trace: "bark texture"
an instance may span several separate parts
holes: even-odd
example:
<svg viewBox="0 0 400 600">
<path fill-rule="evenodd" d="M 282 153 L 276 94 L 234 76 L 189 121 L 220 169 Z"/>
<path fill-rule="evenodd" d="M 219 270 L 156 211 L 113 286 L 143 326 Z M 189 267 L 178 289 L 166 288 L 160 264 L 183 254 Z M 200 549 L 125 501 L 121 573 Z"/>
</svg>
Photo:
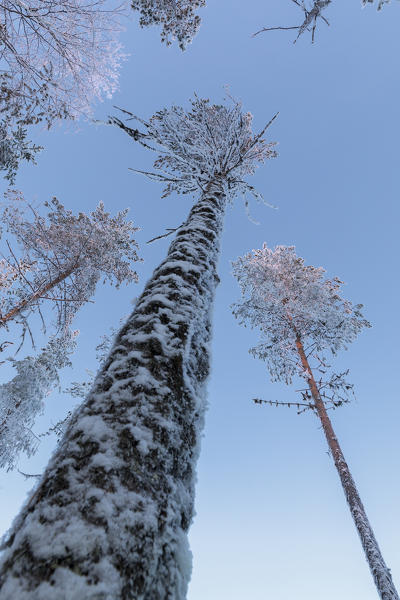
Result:
<svg viewBox="0 0 400 600">
<path fill-rule="evenodd" d="M 308 384 L 314 401 L 315 407 L 321 422 L 328 445 L 331 451 L 334 462 L 340 478 L 347 502 L 364 550 L 367 561 L 381 600 L 400 600 L 392 579 L 390 570 L 386 565 L 382 555 L 355 484 L 334 431 L 324 403 L 320 395 L 303 347 L 301 340 L 297 338 L 296 345 L 304 370 L 309 372 Z"/>
<path fill-rule="evenodd" d="M 211 309 L 218 279 L 216 268 L 226 200 L 219 182 L 212 182 L 192 209 L 186 222 L 178 231 L 166 258 L 154 272 L 129 319 L 118 335 L 115 344 L 88 397 L 74 418 L 35 492 L 16 520 L 5 541 L 1 567 L 0 600 L 184 600 L 191 569 L 191 556 L 187 541 L 187 532 L 193 516 L 195 469 L 206 407 L 205 386 L 209 371 L 209 345 L 211 334 Z"/>
</svg>

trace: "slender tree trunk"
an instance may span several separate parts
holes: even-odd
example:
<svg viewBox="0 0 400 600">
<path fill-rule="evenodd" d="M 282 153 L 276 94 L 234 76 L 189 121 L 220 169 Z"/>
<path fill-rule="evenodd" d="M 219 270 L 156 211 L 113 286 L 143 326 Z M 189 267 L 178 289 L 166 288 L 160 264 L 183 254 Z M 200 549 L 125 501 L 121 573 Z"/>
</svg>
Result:
<svg viewBox="0 0 400 600">
<path fill-rule="evenodd" d="M 381 600 L 400 600 L 392 580 L 390 569 L 386 566 L 356 487 L 334 431 L 324 403 L 321 397 L 304 350 L 301 339 L 297 336 L 296 344 L 303 368 L 308 374 L 308 385 L 330 449 L 334 460 L 351 513 L 356 527 L 373 577 Z"/>
<path fill-rule="evenodd" d="M 187 532 L 193 516 L 195 472 L 206 405 L 205 386 L 209 371 L 210 320 L 215 289 L 218 281 L 216 268 L 226 200 L 220 182 L 211 182 L 207 190 L 193 207 L 185 224 L 179 229 L 166 258 L 154 272 L 128 321 L 119 333 L 109 356 L 97 377 L 91 393 L 77 412 L 35 492 L 18 517 L 4 544 L 5 550 L 1 565 L 0 600 L 184 600 L 191 569 L 191 556 L 187 540 Z"/>
<path fill-rule="evenodd" d="M 72 274 L 75 269 L 77 265 L 74 266 L 61 273 L 53 280 L 52 280 L 32 294 L 20 302 L 4 315 L 0 315 L 0 325 L 5 325 L 9 321 L 15 318 L 23 310 L 30 305 L 39 299 L 45 294 L 58 284 L 63 281 Z"/>
</svg>

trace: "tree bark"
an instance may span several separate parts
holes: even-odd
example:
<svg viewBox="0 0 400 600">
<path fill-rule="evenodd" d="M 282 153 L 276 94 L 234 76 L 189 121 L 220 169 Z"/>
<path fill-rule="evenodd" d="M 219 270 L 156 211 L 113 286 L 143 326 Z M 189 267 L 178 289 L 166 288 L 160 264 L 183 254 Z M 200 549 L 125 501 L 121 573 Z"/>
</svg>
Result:
<svg viewBox="0 0 400 600">
<path fill-rule="evenodd" d="M 337 470 L 340 478 L 347 502 L 363 548 L 381 600 L 400 600 L 392 580 L 391 573 L 384 561 L 355 484 L 334 431 L 324 403 L 321 397 L 304 350 L 300 337 L 297 335 L 296 346 L 304 369 L 308 374 L 308 383 L 317 413 L 319 417 Z"/>
<path fill-rule="evenodd" d="M 209 346 L 211 335 L 211 313 L 215 289 L 218 281 L 216 269 L 226 201 L 221 182 L 213 181 L 193 207 L 185 224 L 180 227 L 165 259 L 154 272 L 130 317 L 118 335 L 110 355 L 98 374 L 93 389 L 77 412 L 35 492 L 16 520 L 5 542 L 1 568 L 0 600 L 184 600 L 191 570 L 191 556 L 187 540 L 187 532 L 193 517 L 195 470 L 206 406 L 205 387 L 209 372 Z"/>
</svg>

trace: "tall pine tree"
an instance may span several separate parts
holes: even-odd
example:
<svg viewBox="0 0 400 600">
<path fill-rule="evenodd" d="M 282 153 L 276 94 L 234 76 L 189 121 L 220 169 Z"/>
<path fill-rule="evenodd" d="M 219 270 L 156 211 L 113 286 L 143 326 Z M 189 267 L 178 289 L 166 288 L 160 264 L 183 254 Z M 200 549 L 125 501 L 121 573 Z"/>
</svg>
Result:
<svg viewBox="0 0 400 600">
<path fill-rule="evenodd" d="M 157 267 L 139 299 L 133 312 L 119 333 L 87 399 L 73 417 L 64 437 L 35 492 L 17 519 L 5 543 L 1 569 L 0 598 L 11 599 L 63 600 L 77 598 L 104 600 L 181 600 L 185 598 L 191 571 L 191 557 L 187 540 L 187 532 L 193 516 L 195 472 L 206 405 L 205 396 L 208 373 L 212 306 L 217 281 L 217 261 L 226 204 L 237 194 L 255 190 L 243 180 L 261 162 L 276 155 L 272 145 L 263 139 L 265 130 L 253 136 L 251 114 L 243 114 L 239 102 L 229 107 L 213 105 L 196 97 L 189 112 L 177 106 L 159 112 L 148 122 L 141 121 L 145 131 L 132 130 L 118 119 L 111 120 L 144 145 L 160 152 L 154 165 L 159 171 L 148 176 L 167 181 L 165 196 L 174 191 L 201 195 L 180 227 L 164 261 Z"/>
<path fill-rule="evenodd" d="M 290 384 L 294 375 L 299 375 L 306 383 L 306 388 L 302 391 L 302 402 L 266 402 L 271 404 L 301 407 L 301 412 L 308 409 L 312 410 L 320 420 L 347 502 L 381 600 L 399 600 L 390 572 L 384 561 L 354 481 L 333 428 L 327 409 L 336 408 L 349 400 L 348 396 L 353 387 L 345 379 L 346 373 L 326 375 L 328 367 L 326 360 L 326 353 L 335 354 L 353 341 L 364 327 L 370 326 L 361 313 L 362 305 L 354 305 L 340 295 L 342 282 L 337 278 L 330 280 L 324 278 L 324 269 L 305 265 L 304 260 L 296 255 L 294 247 L 278 246 L 272 251 L 265 244 L 262 249 L 255 250 L 234 262 L 234 273 L 241 287 L 243 295 L 242 301 L 234 306 L 234 314 L 241 322 L 258 328 L 261 332 L 261 342 L 249 352 L 266 361 L 272 380 Z M 319 370 L 323 378 L 315 375 Z"/>
</svg>

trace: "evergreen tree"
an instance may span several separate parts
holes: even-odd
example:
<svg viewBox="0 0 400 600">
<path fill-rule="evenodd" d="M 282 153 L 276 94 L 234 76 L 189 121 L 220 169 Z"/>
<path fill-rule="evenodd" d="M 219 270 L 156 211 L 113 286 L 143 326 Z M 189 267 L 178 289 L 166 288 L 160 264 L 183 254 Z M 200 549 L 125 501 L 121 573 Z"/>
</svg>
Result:
<svg viewBox="0 0 400 600">
<path fill-rule="evenodd" d="M 235 101 L 231 107 L 212 105 L 206 100 L 195 98 L 190 112 L 176 106 L 159 112 L 147 123 L 143 121 L 144 133 L 130 128 L 117 119 L 111 120 L 144 145 L 160 152 L 155 164 L 159 172 L 148 175 L 166 181 L 166 192 L 200 193 L 186 221 L 180 226 L 164 261 L 157 267 L 139 299 L 133 312 L 119 333 L 87 399 L 73 416 L 65 435 L 35 492 L 18 517 L 5 543 L 1 567 L 0 596 L 2 600 L 14 599 L 61 600 L 79 598 L 103 600 L 181 600 L 185 598 L 191 570 L 191 557 L 186 536 L 193 516 L 195 472 L 206 406 L 206 383 L 209 371 L 209 351 L 213 300 L 218 278 L 216 269 L 224 214 L 228 201 L 247 190 L 255 191 L 243 180 L 259 163 L 276 155 L 272 145 L 263 139 L 264 130 L 256 136 L 251 131 L 252 117 Z"/>
<path fill-rule="evenodd" d="M 35 154 L 41 149 L 27 140 L 27 126 L 43 121 L 48 127 L 61 119 L 75 119 L 83 115 L 90 115 L 94 101 L 112 96 L 118 86 L 119 69 L 123 56 L 118 38 L 121 27 L 120 20 L 123 3 L 117 8 L 105 0 L 3 0 L 0 5 L 0 171 L 5 171 L 6 178 L 13 182 L 21 160 L 34 161 Z"/>
<path fill-rule="evenodd" d="M 321 371 L 325 377 L 327 367 L 325 354 L 329 352 L 334 355 L 353 341 L 362 329 L 370 326 L 361 313 L 362 305 L 354 305 L 340 296 L 341 281 L 337 278 L 330 280 L 324 278 L 324 269 L 305 265 L 303 259 L 296 255 L 294 247 L 278 246 L 272 251 L 264 244 L 263 248 L 248 254 L 234 262 L 234 273 L 242 289 L 243 299 L 234 306 L 234 313 L 241 323 L 261 329 L 261 342 L 250 351 L 253 355 L 266 361 L 272 380 L 290 384 L 294 375 L 298 375 L 306 381 L 307 387 L 302 391 L 302 402 L 287 403 L 267 402 L 271 404 L 295 405 L 302 410 L 311 409 L 319 418 L 331 453 L 357 530 L 381 600 L 399 600 L 390 572 L 384 561 L 355 484 L 328 415 L 327 408 L 336 408 L 348 400 L 348 394 L 352 387 L 346 380 L 345 373 L 332 375 L 330 379 L 317 379 L 314 374 L 316 369 Z"/>
<path fill-rule="evenodd" d="M 140 22 L 141 27 L 156 25 L 162 25 L 161 40 L 169 46 L 176 39 L 181 49 L 185 50 L 186 46 L 191 43 L 194 37 L 197 33 L 201 23 L 199 15 L 195 14 L 195 10 L 206 5 L 206 0 L 132 0 L 131 5 L 133 9 L 139 11 L 140 15 Z"/>
<path fill-rule="evenodd" d="M 80 213 L 76 216 L 55 198 L 45 206 L 49 209 L 45 217 L 27 203 L 19 192 L 8 192 L 6 208 L 2 211 L 2 221 L 11 237 L 5 240 L 3 257 L 0 261 L 0 331 L 3 335 L 0 344 L 0 352 L 9 346 L 10 327 L 15 336 L 20 328 L 21 340 L 18 350 L 9 359 L 17 372 L 12 381 L 0 384 L 0 468 L 15 469 L 21 450 L 30 456 L 37 450 L 38 439 L 31 430 L 38 414 L 42 411 L 44 398 L 59 384 L 58 371 L 70 363 L 70 357 L 74 350 L 76 333 L 71 331 L 71 324 L 78 310 L 93 299 L 100 278 L 117 286 L 137 280 L 137 275 L 131 265 L 138 259 L 134 234 L 138 229 L 126 219 L 127 209 L 112 217 L 101 204 L 90 214 Z M 21 360 L 14 358 L 28 333 L 34 347 L 33 323 L 40 316 L 43 333 L 48 333 L 49 323 L 42 311 L 45 305 L 50 305 L 56 312 L 55 322 L 51 324 L 50 340 L 37 356 L 27 356 Z"/>
</svg>

